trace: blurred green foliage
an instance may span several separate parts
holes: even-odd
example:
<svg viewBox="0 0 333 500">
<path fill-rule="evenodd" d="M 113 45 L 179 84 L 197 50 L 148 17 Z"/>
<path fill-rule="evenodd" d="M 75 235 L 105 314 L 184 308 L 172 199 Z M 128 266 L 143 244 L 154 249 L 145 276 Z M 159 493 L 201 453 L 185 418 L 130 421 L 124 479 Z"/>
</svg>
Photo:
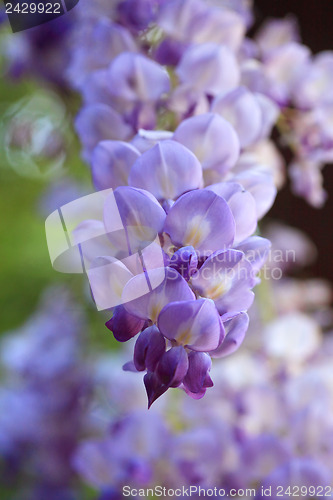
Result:
<svg viewBox="0 0 333 500">
<path fill-rule="evenodd" d="M 51 266 L 45 235 L 45 217 L 40 211 L 38 205 L 53 181 L 52 177 L 31 178 L 19 175 L 9 164 L 2 143 L 2 153 L 0 157 L 0 232 L 1 236 L 0 255 L 0 307 L 1 313 L 0 332 L 9 331 L 21 325 L 35 309 L 43 289 L 49 285 L 61 283 L 71 288 L 75 296 L 85 307 L 88 320 L 89 337 L 100 347 L 107 349 L 117 349 L 117 343 L 105 327 L 104 322 L 110 315 L 98 312 L 89 296 L 88 279 L 83 275 L 58 274 Z M 13 83 L 3 78 L 0 84 L 0 93 L 1 127 L 5 126 L 3 119 L 8 109 L 23 98 L 38 92 L 42 84 L 23 80 L 19 83 Z M 89 169 L 80 158 L 80 147 L 77 139 L 74 134 L 69 138 L 67 156 L 61 175 L 56 175 L 58 180 L 63 176 L 75 178 L 86 185 L 88 189 L 92 189 Z M 78 96 L 65 94 L 62 99 L 69 113 L 69 123 L 72 122 L 79 105 Z"/>
</svg>

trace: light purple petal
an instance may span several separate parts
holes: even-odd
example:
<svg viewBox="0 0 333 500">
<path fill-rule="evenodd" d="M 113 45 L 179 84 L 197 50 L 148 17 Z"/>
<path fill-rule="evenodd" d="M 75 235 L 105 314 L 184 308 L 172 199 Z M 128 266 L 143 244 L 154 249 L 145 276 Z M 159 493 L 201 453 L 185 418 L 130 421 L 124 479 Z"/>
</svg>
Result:
<svg viewBox="0 0 333 500">
<path fill-rule="evenodd" d="M 192 152 L 182 145 L 174 141 L 165 140 L 159 143 L 151 149 L 146 152 L 136 161 L 131 170 L 129 178 L 129 184 L 135 187 L 141 188 L 151 192 L 158 199 L 175 199 L 182 194 L 187 191 L 201 187 L 202 183 L 202 169 L 200 163 Z"/>
<path fill-rule="evenodd" d="M 110 87 L 110 91 L 115 97 L 123 99 L 130 102 L 145 102 L 156 101 L 165 93 L 169 92 L 170 84 L 168 73 L 163 67 L 143 55 L 129 52 L 120 54 L 111 64 L 109 69 Z"/>
<path fill-rule="evenodd" d="M 87 77 L 81 90 L 82 97 L 85 104 L 92 104 L 101 103 L 106 104 L 113 107 L 115 103 L 115 98 L 111 95 L 109 82 L 108 71 L 105 69 L 101 69 L 93 72 Z"/>
<path fill-rule="evenodd" d="M 224 249 L 231 245 L 234 239 L 235 229 L 235 222 L 230 209 L 227 203 L 224 199 L 212 192 L 207 190 L 191 191 L 183 195 L 179 198 L 171 208 L 166 218 L 164 231 L 169 234 L 173 243 L 179 246 L 193 246 L 199 253 L 208 254 L 220 249 Z"/>
<path fill-rule="evenodd" d="M 187 283 L 178 272 L 170 268 L 151 269 L 150 271 L 136 276 L 127 283 L 123 293 L 123 299 L 126 309 L 131 313 L 143 319 L 151 319 L 154 323 L 163 307 L 173 301 L 185 301 L 194 300 L 195 296 Z M 150 286 L 150 291 L 146 291 L 147 281 Z"/>
<path fill-rule="evenodd" d="M 283 45 L 293 42 L 298 42 L 300 39 L 299 27 L 296 19 L 291 14 L 282 19 L 268 19 L 260 28 L 256 35 L 255 39 L 262 53 L 265 54 Z"/>
<path fill-rule="evenodd" d="M 239 242 L 252 235 L 256 228 L 257 224 L 257 219 L 256 204 L 252 195 L 248 192 L 244 190 L 240 184 L 233 182 L 224 182 L 211 185 L 205 188 L 223 197 L 228 203 L 234 218 L 236 227 L 235 239 L 235 243 Z"/>
<path fill-rule="evenodd" d="M 255 274 L 259 271 L 265 262 L 269 254 L 271 246 L 271 242 L 267 239 L 257 236 L 253 236 L 243 241 L 237 246 L 235 248 L 241 251 L 245 254 L 246 259 L 251 262 L 252 267 Z"/>
<path fill-rule="evenodd" d="M 119 113 L 109 106 L 101 103 L 85 106 L 79 113 L 76 118 L 75 125 L 76 130 L 84 147 L 84 158 L 89 159 L 91 153 L 94 148 L 100 141 L 107 140 L 126 140 L 130 138 L 133 133 L 133 129 L 128 125 L 125 122 L 123 118 Z"/>
<path fill-rule="evenodd" d="M 237 133 L 239 138 L 241 147 L 246 147 L 258 140 L 262 127 L 262 114 L 260 106 L 254 94 L 252 93 L 244 87 L 240 87 L 225 95 L 219 96 L 213 101 L 211 111 L 218 114 L 227 120 L 233 126 Z"/>
<path fill-rule="evenodd" d="M 279 104 L 284 105 L 288 104 L 292 94 L 293 87 L 307 65 L 311 54 L 309 47 L 293 42 L 281 46 L 268 54 L 264 61 L 265 65 L 265 75 L 269 78 L 270 84 L 268 88 L 269 96 Z"/>
<path fill-rule="evenodd" d="M 135 147 L 128 143 L 119 141 L 101 141 L 93 151 L 91 161 L 92 178 L 96 189 L 101 190 L 109 188 L 115 189 L 119 186 L 126 186 L 128 183 L 128 178 L 130 170 L 132 166 L 140 155 L 139 151 Z"/>
<path fill-rule="evenodd" d="M 100 256 L 93 261 L 91 266 L 87 271 L 92 294 L 98 310 L 110 309 L 115 306 L 122 304 L 122 293 L 125 286 L 133 276 L 132 272 L 120 261 L 114 258 Z"/>
<path fill-rule="evenodd" d="M 211 169 L 221 174 L 225 173 L 234 166 L 239 156 L 239 139 L 233 127 L 224 119 L 217 114 L 208 113 L 190 118 L 182 122 L 176 130 L 174 134 L 173 139 L 184 145 L 194 153 L 202 164 L 203 169 Z"/>
<path fill-rule="evenodd" d="M 249 308 L 253 301 L 254 295 L 251 289 L 256 283 L 254 272 L 251 263 L 246 260 L 242 252 L 235 250 L 227 250 L 223 252 L 217 252 L 208 258 L 202 266 L 191 279 L 192 286 L 202 295 L 214 300 L 217 308 L 220 314 L 232 313 L 236 314 Z"/>
<path fill-rule="evenodd" d="M 179 84 L 172 92 L 168 99 L 167 104 L 168 109 L 176 114 L 179 122 L 190 116 L 199 115 L 209 112 L 210 107 L 207 95 L 202 91 L 195 89 L 189 84 Z"/>
<path fill-rule="evenodd" d="M 303 70 L 295 84 L 293 91 L 293 102 L 302 109 L 308 109 L 326 102 L 332 102 L 333 94 L 332 84 L 333 74 L 333 55 L 332 51 L 325 51 L 316 55 Z"/>
<path fill-rule="evenodd" d="M 244 340 L 246 332 L 248 328 L 249 322 L 249 316 L 243 312 L 228 321 L 223 322 L 226 334 L 225 338 L 218 348 L 210 353 L 213 358 L 217 358 L 226 356 L 236 351 Z"/>
<path fill-rule="evenodd" d="M 291 180 L 293 193 L 298 196 L 302 196 L 308 203 L 317 208 L 321 208 L 324 204 L 327 198 L 327 193 L 323 187 L 324 181 L 321 170 L 323 166 L 313 161 L 298 161 L 296 160 L 290 165 L 289 174 Z"/>
<path fill-rule="evenodd" d="M 180 302 L 173 302 L 165 306 L 160 313 L 158 319 L 158 325 L 160 330 L 165 337 L 189 348 L 195 351 L 210 351 L 216 349 L 224 336 L 224 330 L 217 310 L 213 301 L 208 299 L 199 299 L 194 301 Z"/>
<path fill-rule="evenodd" d="M 272 206 L 275 200 L 277 192 L 274 182 L 273 176 L 270 172 L 258 171 L 249 167 L 248 169 L 244 168 L 244 170 L 234 176 L 233 180 L 240 183 L 244 188 L 247 191 L 252 195 L 256 203 L 257 220 L 261 219 L 269 210 Z"/>
<path fill-rule="evenodd" d="M 212 43 L 202 43 L 198 45 L 193 45 L 188 48 L 183 55 L 177 67 L 176 72 L 181 82 L 191 84 L 195 89 L 203 91 L 211 95 L 217 95 L 223 92 L 227 92 L 233 89 L 239 84 L 240 78 L 240 70 L 236 59 L 232 51 L 225 46 L 219 45 Z"/>
<path fill-rule="evenodd" d="M 134 40 L 128 30 L 118 24 L 113 23 L 104 16 L 102 18 L 96 19 L 92 22 L 82 24 L 82 33 L 80 33 L 79 26 L 77 26 L 79 34 L 77 42 L 71 49 L 71 59 L 67 75 L 72 86 L 81 90 L 86 82 L 87 77 L 95 70 L 106 68 L 115 57 L 125 51 L 136 52 L 138 49 Z"/>
<path fill-rule="evenodd" d="M 198 16 L 199 17 L 207 10 L 205 5 L 201 1 L 195 0 L 170 0 L 170 1 L 163 3 L 159 13 L 158 24 L 163 30 L 166 33 L 177 40 L 184 41 L 190 41 L 191 28 L 193 24 L 193 20 Z"/>
<path fill-rule="evenodd" d="M 149 193 L 142 190 L 125 186 L 117 188 L 106 200 L 104 206 L 104 222 L 110 241 L 113 241 L 112 234 L 114 226 L 115 214 L 115 205 L 114 200 L 115 200 L 123 225 L 126 229 L 127 246 L 122 249 L 128 251 L 127 255 L 137 252 L 139 248 L 143 248 L 154 241 L 156 237 L 162 230 L 166 214 L 155 198 Z"/>
<path fill-rule="evenodd" d="M 274 125 L 277 121 L 280 114 L 280 109 L 273 100 L 261 93 L 256 93 L 255 96 L 258 105 L 259 105 L 261 113 L 261 129 L 259 135 L 257 139 L 264 139 L 270 136 L 272 129 Z"/>
<path fill-rule="evenodd" d="M 172 0 L 164 2 L 160 11 L 158 21 L 158 25 L 170 36 L 179 42 L 190 42 L 194 44 L 202 44 L 206 42 L 212 42 L 221 45 L 227 46 L 236 51 L 239 47 L 244 35 L 245 28 L 243 18 L 231 9 L 215 8 L 203 2 L 194 0 Z"/>
</svg>

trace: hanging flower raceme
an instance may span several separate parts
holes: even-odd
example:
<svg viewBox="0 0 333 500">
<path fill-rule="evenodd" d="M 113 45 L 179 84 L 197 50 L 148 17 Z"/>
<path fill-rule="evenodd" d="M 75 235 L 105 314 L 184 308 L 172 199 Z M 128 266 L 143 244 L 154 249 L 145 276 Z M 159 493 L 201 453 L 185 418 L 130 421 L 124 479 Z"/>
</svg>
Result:
<svg viewBox="0 0 333 500">
<path fill-rule="evenodd" d="M 181 387 L 193 398 L 201 398 L 213 383 L 210 377 L 211 357 L 222 357 L 236 350 L 242 342 L 248 326 L 247 309 L 251 306 L 254 296 L 252 289 L 258 282 L 256 275 L 264 261 L 270 246 L 269 241 L 253 235 L 257 225 L 256 200 L 237 182 L 222 182 L 204 187 L 203 167 L 196 155 L 179 141 L 167 139 L 158 142 L 141 154 L 135 147 L 122 142 L 106 141 L 98 146 L 93 155 L 93 175 L 98 186 L 115 189 L 106 192 L 103 211 L 103 220 L 86 220 L 73 231 L 77 241 L 83 241 L 82 250 L 93 296 L 99 309 L 113 309 L 112 317 L 106 324 L 118 341 L 125 342 L 137 335 L 133 361 L 124 365 L 126 370 L 146 372 L 144 379 L 149 405 L 170 388 Z M 211 169 L 227 169 L 233 155 L 237 158 L 237 137 L 231 126 L 217 115 L 209 115 L 202 121 L 217 119 L 235 139 L 236 145 L 233 152 L 228 152 L 226 143 L 213 155 L 207 148 L 203 150 L 201 160 L 207 162 Z M 114 230 L 115 206 L 119 212 L 122 229 Z M 100 226 L 104 227 L 104 238 L 93 238 L 94 232 Z M 175 138 L 187 138 L 176 132 Z"/>
</svg>

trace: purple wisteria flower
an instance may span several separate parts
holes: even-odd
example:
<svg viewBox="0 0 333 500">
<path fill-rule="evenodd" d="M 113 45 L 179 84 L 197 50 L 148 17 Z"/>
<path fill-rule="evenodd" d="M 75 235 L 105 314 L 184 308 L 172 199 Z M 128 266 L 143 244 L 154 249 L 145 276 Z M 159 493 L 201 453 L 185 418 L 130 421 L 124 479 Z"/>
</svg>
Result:
<svg viewBox="0 0 333 500">
<path fill-rule="evenodd" d="M 125 342 L 138 335 L 134 350 L 133 362 L 126 363 L 124 369 L 146 372 L 144 379 L 149 406 L 170 388 L 181 387 L 193 398 L 200 399 L 213 384 L 210 377 L 211 357 L 222 357 L 235 351 L 241 344 L 248 326 L 247 310 L 252 304 L 254 295 L 252 289 L 258 282 L 257 273 L 264 262 L 270 246 L 268 240 L 252 236 L 257 227 L 257 208 L 255 198 L 237 182 L 221 182 L 204 188 L 203 168 L 197 156 L 179 140 L 189 138 L 193 120 L 195 127 L 197 118 L 189 118 L 189 132 L 178 129 L 172 139 L 159 140 L 141 154 L 135 147 L 119 141 L 103 141 L 93 152 L 93 173 L 101 187 L 117 189 L 106 194 L 103 211 L 103 220 L 86 220 L 74 230 L 76 241 L 82 241 L 81 250 L 87 265 L 87 271 L 93 296 L 99 309 L 114 309 L 112 317 L 106 324 L 118 341 Z M 230 155 L 227 141 L 213 157 L 207 145 L 203 155 L 208 165 L 228 165 L 238 153 L 236 134 L 228 123 L 217 115 L 210 114 L 199 117 L 198 124 L 216 141 L 215 134 L 220 134 L 220 123 L 237 145 Z M 123 229 L 114 230 L 116 206 Z M 93 238 L 96 233 L 106 233 L 102 239 Z M 122 182 L 129 185 L 115 187 Z"/>
</svg>

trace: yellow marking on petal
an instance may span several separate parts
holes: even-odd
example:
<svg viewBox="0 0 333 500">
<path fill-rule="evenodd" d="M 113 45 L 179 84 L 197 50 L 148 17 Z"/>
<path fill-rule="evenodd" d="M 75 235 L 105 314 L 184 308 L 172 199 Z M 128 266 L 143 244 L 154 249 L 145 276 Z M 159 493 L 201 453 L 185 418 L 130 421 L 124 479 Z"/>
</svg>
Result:
<svg viewBox="0 0 333 500">
<path fill-rule="evenodd" d="M 219 298 L 230 290 L 232 284 L 230 278 L 228 280 L 228 277 L 224 277 L 222 278 L 217 280 L 215 279 L 210 286 L 207 287 L 204 292 L 206 297 L 211 298 L 209 299 L 215 300 L 219 299 Z"/>
<path fill-rule="evenodd" d="M 213 300 L 215 300 L 221 296 L 227 291 L 227 287 L 225 283 L 222 281 L 211 287 L 209 287 L 206 293 L 207 296 Z"/>
<path fill-rule="evenodd" d="M 163 307 L 163 304 L 162 304 L 158 301 L 152 304 L 150 308 L 149 315 L 150 319 L 154 322 L 152 323 L 156 323 L 158 316 L 160 312 Z"/>
<path fill-rule="evenodd" d="M 188 326 L 183 327 L 183 329 L 180 329 L 180 333 L 177 336 L 177 343 L 183 345 L 187 345 L 191 340 L 191 328 L 190 330 Z"/>
<path fill-rule="evenodd" d="M 210 232 L 210 225 L 208 221 L 204 221 L 200 215 L 196 215 L 198 216 L 193 217 L 189 223 L 184 237 L 184 243 L 189 246 L 193 246 L 195 248 L 202 244 L 202 243 L 206 238 Z"/>
<path fill-rule="evenodd" d="M 111 286 L 111 288 L 113 284 L 113 289 L 117 297 L 118 297 L 120 300 L 122 295 L 124 287 L 124 283 L 119 280 L 120 279 L 114 278 L 111 281 L 110 279 Z"/>
</svg>

